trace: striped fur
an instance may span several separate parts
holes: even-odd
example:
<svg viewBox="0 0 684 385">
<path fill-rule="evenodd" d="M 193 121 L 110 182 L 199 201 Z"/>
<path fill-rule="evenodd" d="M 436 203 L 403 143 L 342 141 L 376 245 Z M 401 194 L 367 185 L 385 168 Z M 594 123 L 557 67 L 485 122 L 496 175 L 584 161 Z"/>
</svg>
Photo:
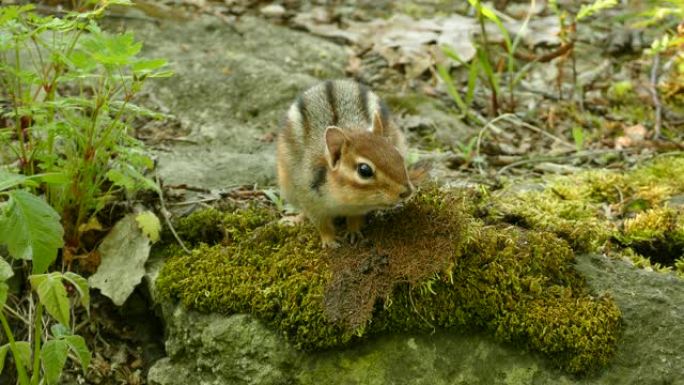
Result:
<svg viewBox="0 0 684 385">
<path fill-rule="evenodd" d="M 349 80 L 335 80 L 321 83 L 303 92 L 287 111 L 285 124 L 278 138 L 277 151 L 277 163 L 279 184 L 283 198 L 302 211 L 318 228 L 325 246 L 335 246 L 332 218 L 340 216 L 349 217 L 348 223 L 363 223 L 357 218 L 370 211 L 395 205 L 412 192 L 413 187 L 408 179 L 404 159 L 406 148 L 403 134 L 391 122 L 387 108 L 377 95 L 364 86 Z M 356 172 L 360 161 L 369 164 L 374 172 L 373 178 L 363 178 Z M 349 232 L 358 233 L 357 225 L 349 225 Z M 332 135 L 326 139 L 326 130 Z M 336 144 L 329 141 L 334 139 Z"/>
</svg>

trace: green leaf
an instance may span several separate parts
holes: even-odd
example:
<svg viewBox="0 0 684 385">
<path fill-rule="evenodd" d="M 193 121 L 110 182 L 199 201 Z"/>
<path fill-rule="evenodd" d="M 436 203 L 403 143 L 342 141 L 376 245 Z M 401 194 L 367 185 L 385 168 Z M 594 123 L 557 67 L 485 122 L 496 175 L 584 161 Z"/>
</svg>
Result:
<svg viewBox="0 0 684 385">
<path fill-rule="evenodd" d="M 158 69 L 167 65 L 167 61 L 163 59 L 153 59 L 149 60 L 147 59 L 139 60 L 132 64 L 131 69 L 136 73 L 146 74 Z"/>
<path fill-rule="evenodd" d="M 145 176 L 133 167 L 129 165 L 122 165 L 120 169 L 112 169 L 107 172 L 107 178 L 114 183 L 114 185 L 123 187 L 130 192 L 142 189 L 152 190 L 160 193 L 161 191 L 155 182 Z"/>
<path fill-rule="evenodd" d="M 572 129 L 572 134 L 575 144 L 577 152 L 578 151 L 582 150 L 584 143 L 584 130 L 581 128 L 583 127 L 575 126 Z"/>
<path fill-rule="evenodd" d="M 54 323 L 50 328 L 53 337 L 58 338 L 60 338 L 66 336 L 72 335 L 72 334 L 68 327 L 65 326 L 60 323 Z"/>
<path fill-rule="evenodd" d="M 449 72 L 445 67 L 438 63 L 437 67 L 438 73 L 444 82 L 447 88 L 447 91 L 459 108 L 462 114 L 467 114 L 467 106 L 462 99 L 455 86 L 452 78 Z"/>
<path fill-rule="evenodd" d="M 71 177 L 67 173 L 59 172 L 54 172 L 52 173 L 47 173 L 36 175 L 37 179 L 47 184 L 52 185 L 65 185 L 71 182 Z"/>
<path fill-rule="evenodd" d="M 62 280 L 62 274 L 57 272 L 49 274 L 33 275 L 29 277 L 32 287 L 38 294 L 40 300 L 49 314 L 59 322 L 66 326 L 70 324 L 70 316 L 68 296 Z"/>
<path fill-rule="evenodd" d="M 31 363 L 31 355 L 32 353 L 30 344 L 26 341 L 15 341 L 15 347 L 17 351 L 18 357 L 15 356 L 15 360 L 19 361 L 24 367 L 28 368 Z"/>
<path fill-rule="evenodd" d="M 8 279 L 14 275 L 13 269 L 12 268 L 10 264 L 2 258 L 0 256 L 0 282 L 6 281 Z"/>
<path fill-rule="evenodd" d="M 54 339 L 46 342 L 41 349 L 41 360 L 43 367 L 45 379 L 48 384 L 56 384 L 60 377 L 67 358 L 67 354 L 69 346 L 66 341 L 59 339 Z"/>
<path fill-rule="evenodd" d="M 0 213 L 0 244 L 7 245 L 10 255 L 15 258 L 33 260 L 33 273 L 41 273 L 46 271 L 56 258 L 58 249 L 63 246 L 63 230 L 58 213 L 42 199 L 28 192 L 21 190 L 9 191 L 9 200 L 3 213 Z"/>
<path fill-rule="evenodd" d="M 161 228 L 161 224 L 158 217 L 150 211 L 146 211 L 137 215 L 135 219 L 138 224 L 138 226 L 147 237 L 153 243 L 159 241 L 159 235 Z"/>
<path fill-rule="evenodd" d="M 1 375 L 4 368 L 4 365 L 7 353 L 9 350 L 9 344 L 4 344 L 6 345 L 0 346 L 0 375 Z"/>
<path fill-rule="evenodd" d="M 588 5 L 582 5 L 576 17 L 576 22 L 581 20 L 605 9 L 611 8 L 617 5 L 617 0 L 597 0 L 593 3 Z"/>
<path fill-rule="evenodd" d="M 63 339 L 68 345 L 72 351 L 78 358 L 81 366 L 84 372 L 86 371 L 90 363 L 91 358 L 91 354 L 89 350 L 83 337 L 76 335 L 71 335 L 69 336 L 64 336 Z"/>
<path fill-rule="evenodd" d="M 63 278 L 70 282 L 76 289 L 79 293 L 80 301 L 81 305 L 89 312 L 89 303 L 90 299 L 88 281 L 84 278 L 79 275 L 72 272 L 67 272 L 63 274 Z"/>
<path fill-rule="evenodd" d="M 33 10 L 35 6 L 31 4 L 27 5 L 21 6 L 8 6 L 0 7 L 0 26 L 2 26 L 9 21 L 16 20 L 20 14 Z"/>
<path fill-rule="evenodd" d="M 477 82 L 478 74 L 479 76 L 480 70 L 479 62 L 480 61 L 476 60 L 470 65 L 469 72 L 467 90 L 465 104 L 469 106 L 472 102 L 474 98 L 474 93 Z"/>
<path fill-rule="evenodd" d="M 4 282 L 0 282 L 0 310 L 5 304 L 7 299 L 9 288 L 9 286 Z"/>
<path fill-rule="evenodd" d="M 142 42 L 135 43 L 133 34 L 129 32 L 130 33 L 112 35 L 101 33 L 94 34 L 83 40 L 82 44 L 82 48 L 92 59 L 101 64 L 106 65 L 123 66 L 129 64 L 134 56 L 138 54 L 142 47 Z"/>
<path fill-rule="evenodd" d="M 28 179 L 26 176 L 18 174 L 11 173 L 7 171 L 0 169 L 0 192 L 12 188 L 22 185 L 26 183 Z"/>
</svg>

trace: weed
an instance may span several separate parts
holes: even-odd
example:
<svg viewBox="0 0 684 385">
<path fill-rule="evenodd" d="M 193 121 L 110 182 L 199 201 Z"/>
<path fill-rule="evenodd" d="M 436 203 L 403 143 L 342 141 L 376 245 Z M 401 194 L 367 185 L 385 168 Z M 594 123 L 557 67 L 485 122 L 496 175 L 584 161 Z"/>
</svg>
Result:
<svg viewBox="0 0 684 385">
<path fill-rule="evenodd" d="M 8 343 L 0 347 L 0 373 L 2 373 L 6 356 L 9 351 L 13 356 L 19 385 L 57 384 L 70 351 L 75 355 L 83 370 L 87 369 L 92 356 L 83 337 L 73 334 L 73 326 L 71 326 L 71 306 L 65 283 L 73 287 L 78 294 L 79 299 L 78 303 L 88 310 L 89 306 L 89 294 L 87 281 L 79 275 L 69 272 L 64 273 L 55 272 L 47 274 L 36 274 L 29 276 L 29 282 L 38 299 L 35 310 L 33 322 L 33 330 L 29 332 L 29 341 L 16 341 L 4 311 L 0 311 L 0 322 Z M 6 282 L 14 273 L 9 263 L 0 258 L 0 310 L 6 305 L 9 288 Z M 55 320 L 47 333 L 47 324 L 44 318 L 44 310 Z M 43 335 L 49 336 L 43 341 Z"/>
<path fill-rule="evenodd" d="M 33 193 L 44 193 L 47 201 L 63 219 L 66 244 L 64 254 L 67 261 L 80 247 L 79 228 L 121 193 L 132 193 L 144 189 L 157 189 L 156 184 L 143 174 L 154 166 L 142 144 L 130 136 L 130 121 L 138 116 L 160 117 L 155 113 L 133 104 L 133 100 L 147 79 L 171 75 L 164 60 L 147 60 L 136 57 L 143 46 L 130 33 L 112 34 L 102 31 L 95 21 L 110 4 L 130 4 L 125 0 L 100 1 L 90 12 L 70 12 L 63 16 L 41 16 L 32 12 L 33 5 L 2 7 L 0 12 L 0 100 L 5 107 L 1 111 L 0 143 L 7 146 L 13 154 L 9 160 L 13 174 L 26 176 L 45 175 L 37 184 L 25 186 Z"/>
</svg>

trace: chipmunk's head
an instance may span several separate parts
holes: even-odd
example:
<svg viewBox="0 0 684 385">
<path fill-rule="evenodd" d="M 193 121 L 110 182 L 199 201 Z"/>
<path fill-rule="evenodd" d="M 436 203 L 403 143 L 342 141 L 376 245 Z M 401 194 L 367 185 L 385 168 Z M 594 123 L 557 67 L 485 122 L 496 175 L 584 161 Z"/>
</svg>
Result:
<svg viewBox="0 0 684 385">
<path fill-rule="evenodd" d="M 380 118 L 376 114 L 372 128 L 366 131 L 346 131 L 336 127 L 327 127 L 324 137 L 326 147 L 325 154 L 329 176 L 329 194 L 336 204 L 343 208 L 351 214 L 360 215 L 372 210 L 391 207 L 409 198 L 415 190 L 409 179 L 404 159 L 398 148 L 383 134 L 384 129 Z"/>
</svg>

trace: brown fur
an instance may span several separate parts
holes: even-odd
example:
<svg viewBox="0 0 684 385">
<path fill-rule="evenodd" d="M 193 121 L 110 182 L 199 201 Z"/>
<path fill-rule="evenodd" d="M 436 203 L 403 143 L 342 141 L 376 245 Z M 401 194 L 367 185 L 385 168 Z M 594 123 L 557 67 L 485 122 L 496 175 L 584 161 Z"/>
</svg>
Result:
<svg viewBox="0 0 684 385">
<path fill-rule="evenodd" d="M 369 90 L 351 81 L 328 81 L 305 91 L 288 110 L 286 123 L 278 138 L 277 171 L 282 195 L 285 199 L 303 212 L 318 228 L 325 246 L 335 246 L 333 218 L 337 216 L 346 216 L 350 233 L 358 233 L 363 220 L 363 215 L 372 210 L 390 207 L 402 201 L 413 189 L 404 163 L 405 143 L 403 135 L 390 121 L 386 109 L 378 97 Z M 358 175 L 357 167 L 360 162 L 369 163 L 375 174 L 370 178 L 364 178 Z"/>
</svg>

